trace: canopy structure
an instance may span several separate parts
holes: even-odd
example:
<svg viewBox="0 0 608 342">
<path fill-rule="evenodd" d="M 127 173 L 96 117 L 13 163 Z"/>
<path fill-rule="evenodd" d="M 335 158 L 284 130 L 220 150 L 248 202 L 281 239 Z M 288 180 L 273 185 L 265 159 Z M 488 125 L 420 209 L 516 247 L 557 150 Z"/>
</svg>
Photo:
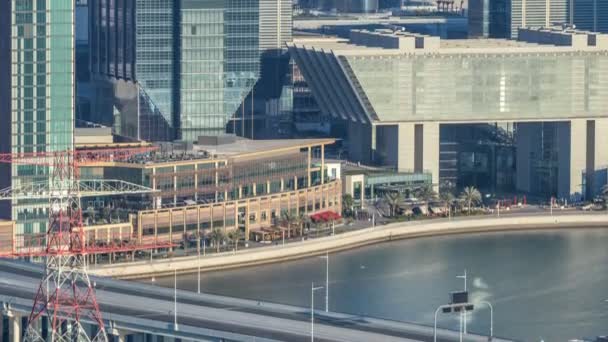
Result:
<svg viewBox="0 0 608 342">
<path fill-rule="evenodd" d="M 88 179 L 86 180 L 76 180 L 77 189 L 73 189 L 82 197 L 110 196 L 115 195 L 131 195 L 152 193 L 159 191 L 148 187 L 120 180 L 106 179 L 102 180 L 98 179 Z M 70 189 L 70 184 L 55 184 L 50 191 L 50 182 L 34 182 L 23 184 L 17 187 L 11 187 L 0 190 L 0 200 L 9 200 L 14 199 L 18 200 L 25 199 L 47 199 L 56 195 L 56 192 Z"/>
</svg>

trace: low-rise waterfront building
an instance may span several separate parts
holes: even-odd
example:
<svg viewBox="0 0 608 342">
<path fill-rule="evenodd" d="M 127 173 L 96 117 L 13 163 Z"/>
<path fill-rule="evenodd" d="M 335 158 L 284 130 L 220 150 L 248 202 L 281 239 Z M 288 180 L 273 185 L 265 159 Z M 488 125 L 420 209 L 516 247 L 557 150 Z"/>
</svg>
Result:
<svg viewBox="0 0 608 342">
<path fill-rule="evenodd" d="M 344 169 L 342 183 L 344 195 L 352 195 L 354 204 L 365 207 L 365 201 L 368 200 L 374 201 L 382 198 L 386 193 L 398 192 L 406 198 L 410 197 L 419 189 L 432 186 L 432 175 L 428 172 L 400 172 L 396 170 L 380 169 L 349 165 Z"/>
<path fill-rule="evenodd" d="M 117 206 L 125 206 L 132 233 L 143 240 L 169 234 L 176 241 L 188 236 L 205 235 L 218 228 L 226 232 L 237 229 L 241 231 L 247 239 L 253 231 L 264 229 L 277 225 L 285 213 L 292 215 L 310 215 L 326 211 L 341 212 L 341 198 L 342 190 L 340 179 L 328 174 L 324 156 L 325 145 L 334 144 L 334 139 L 266 140 L 249 140 L 229 136 L 199 139 L 199 144 L 184 146 L 177 144 L 162 144 L 157 152 L 125 162 L 99 163 L 86 168 L 82 174 L 96 175 L 102 174 L 105 179 L 119 179 L 151 188 L 155 191 L 144 197 L 112 199 L 91 198 L 83 203 L 83 208 L 91 207 L 93 212 L 99 212 L 99 208 L 111 207 L 112 211 L 118 210 Z M 89 230 L 97 236 L 108 236 L 108 230 L 125 229 L 108 224 L 113 221 L 98 226 L 93 218 Z"/>
</svg>

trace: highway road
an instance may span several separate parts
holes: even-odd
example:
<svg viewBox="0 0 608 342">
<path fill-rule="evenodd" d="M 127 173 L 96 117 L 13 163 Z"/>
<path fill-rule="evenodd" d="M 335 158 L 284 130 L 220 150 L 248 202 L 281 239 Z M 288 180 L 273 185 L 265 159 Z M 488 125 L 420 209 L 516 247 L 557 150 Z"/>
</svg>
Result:
<svg viewBox="0 0 608 342">
<path fill-rule="evenodd" d="M 267 341 L 285 341 L 302 342 L 310 340 L 310 311 L 306 308 L 196 293 L 177 290 L 178 306 L 177 314 L 180 331 L 187 331 L 193 339 L 211 336 L 232 336 L 231 340 L 242 341 L 252 341 L 261 338 Z M 93 277 L 97 292 L 97 296 L 105 319 L 115 321 L 117 326 L 131 324 L 129 330 L 140 332 L 132 327 L 138 322 L 157 322 L 157 329 L 171 332 L 173 325 L 174 290 L 146 284 Z M 413 324 L 338 313 L 327 313 L 315 310 L 315 340 L 328 342 L 413 341 L 432 341 L 432 328 Z M 35 265 L 7 260 L 0 260 L 0 300 L 18 300 L 22 303 L 30 303 L 37 288 L 41 274 L 41 268 Z M 458 332 L 440 330 L 440 340 L 445 342 L 458 340 Z M 487 341 L 487 337 L 467 335 L 465 341 Z M 494 339 L 494 341 L 508 341 L 501 339 Z M 244 292 L 247 285 L 243 284 Z M 142 328 L 143 333 L 148 328 Z"/>
</svg>

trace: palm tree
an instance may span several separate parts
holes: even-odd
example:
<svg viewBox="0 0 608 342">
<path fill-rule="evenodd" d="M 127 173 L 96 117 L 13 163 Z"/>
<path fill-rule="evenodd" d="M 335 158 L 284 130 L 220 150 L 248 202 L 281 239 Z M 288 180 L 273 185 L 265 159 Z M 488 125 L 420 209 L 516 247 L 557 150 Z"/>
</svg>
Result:
<svg viewBox="0 0 608 342">
<path fill-rule="evenodd" d="M 428 202 L 433 199 L 437 198 L 437 193 L 435 192 L 431 186 L 427 185 L 418 189 L 415 193 L 416 197 L 426 202 Z"/>
<path fill-rule="evenodd" d="M 300 227 L 300 236 L 302 236 L 304 227 L 310 228 L 311 224 L 312 224 L 312 220 L 310 216 L 304 213 L 300 213 L 298 220 Z"/>
<path fill-rule="evenodd" d="M 449 214 L 449 210 L 451 210 L 451 206 L 454 201 L 455 197 L 453 193 L 449 191 L 443 191 L 445 192 L 441 192 L 439 196 L 441 201 L 444 203 L 446 211 L 448 211 L 448 215 Z"/>
<path fill-rule="evenodd" d="M 286 223 L 288 231 L 288 237 L 290 237 L 292 227 L 298 223 L 298 217 L 290 212 L 289 210 L 283 210 L 281 214 L 283 221 Z"/>
<path fill-rule="evenodd" d="M 344 194 L 346 195 L 343 195 L 342 200 L 343 211 L 345 215 L 343 216 L 349 216 L 351 215 L 346 215 L 347 213 L 352 215 L 354 202 L 352 195 L 348 194 Z"/>
<path fill-rule="evenodd" d="M 243 232 L 239 229 L 238 228 L 235 230 L 233 230 L 228 233 L 228 238 L 234 243 L 235 249 L 236 250 L 238 250 L 238 243 L 243 236 L 244 236 Z"/>
<path fill-rule="evenodd" d="M 470 215 L 472 205 L 480 203 L 482 199 L 481 193 L 475 188 L 475 187 L 471 186 L 469 187 L 465 187 L 463 191 L 460 196 L 463 201 L 467 204 L 467 209 Z"/>
<path fill-rule="evenodd" d="M 220 244 L 224 241 L 225 237 L 225 235 L 222 229 L 216 228 L 215 227 L 210 234 L 210 238 L 216 246 L 217 252 L 221 251 L 220 250 Z"/>
<path fill-rule="evenodd" d="M 384 198 L 389 207 L 389 216 L 394 217 L 396 213 L 397 209 L 403 201 L 403 197 L 400 192 L 391 193 L 393 192 L 389 192 L 385 194 Z"/>
<path fill-rule="evenodd" d="M 601 192 L 604 202 L 604 207 L 608 209 L 608 184 L 607 184 L 602 187 Z"/>
</svg>

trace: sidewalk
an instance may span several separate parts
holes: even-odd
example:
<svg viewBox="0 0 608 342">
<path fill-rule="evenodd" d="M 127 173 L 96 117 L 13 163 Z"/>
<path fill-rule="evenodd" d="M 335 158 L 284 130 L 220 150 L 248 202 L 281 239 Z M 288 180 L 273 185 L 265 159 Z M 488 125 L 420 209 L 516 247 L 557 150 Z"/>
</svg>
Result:
<svg viewBox="0 0 608 342">
<path fill-rule="evenodd" d="M 264 247 L 242 249 L 237 252 L 227 252 L 198 257 L 196 255 L 149 261 L 140 261 L 110 265 L 100 265 L 89 268 L 92 274 L 130 279 L 169 275 L 176 270 L 181 273 L 196 272 L 200 266 L 201 271 L 208 271 L 241 267 L 291 260 L 338 251 L 390 240 L 426 236 L 501 231 L 589 227 L 608 227 L 608 213 L 594 214 L 575 212 L 551 216 L 541 212 L 536 214 L 517 214 L 498 217 L 479 216 L 470 218 L 466 217 L 452 220 L 439 219 L 404 222 L 355 230 L 340 234 L 301 241 Z"/>
</svg>

